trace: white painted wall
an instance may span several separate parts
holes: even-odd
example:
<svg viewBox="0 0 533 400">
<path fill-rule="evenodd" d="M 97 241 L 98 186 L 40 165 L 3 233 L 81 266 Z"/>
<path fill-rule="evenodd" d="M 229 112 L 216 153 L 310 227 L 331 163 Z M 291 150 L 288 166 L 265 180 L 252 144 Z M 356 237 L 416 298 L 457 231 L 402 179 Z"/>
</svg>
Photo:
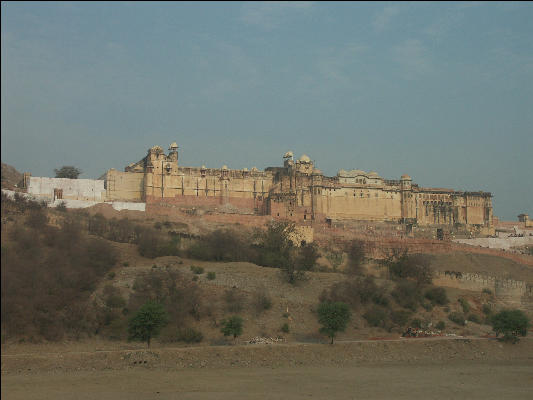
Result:
<svg viewBox="0 0 533 400">
<path fill-rule="evenodd" d="M 31 176 L 27 193 L 39 196 L 45 196 L 53 199 L 54 189 L 63 189 L 63 199 L 96 201 L 103 201 L 105 197 L 104 180 L 80 179 L 57 178 L 41 177 L 35 177 Z"/>
<path fill-rule="evenodd" d="M 121 210 L 145 211 L 145 209 L 146 203 L 125 202 L 113 202 L 112 205 L 113 209 L 120 211 Z"/>
<path fill-rule="evenodd" d="M 486 238 L 464 239 L 457 239 L 453 240 L 454 242 L 466 244 L 474 246 L 478 246 L 491 248 L 498 249 L 510 249 L 511 247 L 529 245 L 533 245 L 533 236 L 526 236 L 522 237 L 518 237 L 496 238 Z"/>
<path fill-rule="evenodd" d="M 17 192 L 25 198 L 36 201 L 45 201 L 48 207 L 55 207 L 63 202 L 68 209 L 75 209 L 91 207 L 95 205 L 105 203 L 102 201 L 78 200 L 68 199 L 58 199 L 54 201 L 49 197 L 47 196 Z M 129 210 L 145 212 L 146 203 L 128 202 L 107 202 L 104 204 L 110 204 L 116 210 Z M 2 188 L 2 192 L 6 194 L 9 198 L 13 198 L 16 192 Z"/>
</svg>

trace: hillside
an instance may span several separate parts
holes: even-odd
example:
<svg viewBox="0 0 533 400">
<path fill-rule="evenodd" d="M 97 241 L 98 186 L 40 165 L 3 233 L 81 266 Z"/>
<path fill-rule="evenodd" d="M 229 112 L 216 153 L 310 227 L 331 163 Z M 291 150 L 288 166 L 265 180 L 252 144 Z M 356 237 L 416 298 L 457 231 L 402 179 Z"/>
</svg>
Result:
<svg viewBox="0 0 533 400">
<path fill-rule="evenodd" d="M 17 186 L 22 182 L 23 174 L 19 172 L 13 167 L 5 163 L 1 163 L 1 188 L 11 189 Z"/>
</svg>

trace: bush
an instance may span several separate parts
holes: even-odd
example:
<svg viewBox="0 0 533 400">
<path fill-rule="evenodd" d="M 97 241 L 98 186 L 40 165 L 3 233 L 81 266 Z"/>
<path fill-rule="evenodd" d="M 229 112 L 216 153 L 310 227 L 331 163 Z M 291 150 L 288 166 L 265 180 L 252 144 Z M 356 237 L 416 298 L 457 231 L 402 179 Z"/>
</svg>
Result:
<svg viewBox="0 0 533 400">
<path fill-rule="evenodd" d="M 369 276 L 367 277 L 358 277 L 334 284 L 329 290 L 324 290 L 319 297 L 320 302 L 342 302 L 348 304 L 354 308 L 358 308 L 362 304 L 366 304 L 373 300 L 376 303 L 387 302 L 389 298 L 386 298 L 385 290 L 377 286 L 373 277 Z"/>
<path fill-rule="evenodd" d="M 397 310 L 391 312 L 391 319 L 393 323 L 397 325 L 402 327 L 406 326 L 409 320 L 409 318 L 412 314 L 412 312 L 407 310 Z"/>
<path fill-rule="evenodd" d="M 319 305 L 317 310 L 319 323 L 322 325 L 320 332 L 327 335 L 331 338 L 331 345 L 337 332 L 345 330 L 351 316 L 349 308 L 347 304 L 339 302 L 334 303 L 324 302 Z"/>
<path fill-rule="evenodd" d="M 436 329 L 441 330 L 441 331 L 445 329 L 446 326 L 444 321 L 440 321 L 435 325 Z"/>
<path fill-rule="evenodd" d="M 361 274 L 362 270 L 362 266 L 366 256 L 365 246 L 363 241 L 359 240 L 354 240 L 346 247 L 346 252 L 348 255 L 348 262 L 345 272 L 351 275 L 356 275 Z"/>
<path fill-rule="evenodd" d="M 216 279 L 216 273 L 212 271 L 209 271 L 206 276 L 208 280 L 212 280 Z"/>
<path fill-rule="evenodd" d="M 126 300 L 122 297 L 119 289 L 111 285 L 106 285 L 103 290 L 103 292 L 105 303 L 108 308 L 124 308 L 126 304 Z"/>
<path fill-rule="evenodd" d="M 481 319 L 478 315 L 474 314 L 470 314 L 469 316 L 468 314 L 467 320 L 471 322 L 478 323 L 476 324 L 481 324 Z"/>
<path fill-rule="evenodd" d="M 244 296 L 235 288 L 231 288 L 233 289 L 226 290 L 224 294 L 224 299 L 226 306 L 226 310 L 231 313 L 236 313 L 242 311 L 244 304 Z"/>
<path fill-rule="evenodd" d="M 491 290 L 487 288 L 483 288 L 485 289 L 482 289 L 482 293 L 486 294 L 491 295 L 493 294 Z"/>
<path fill-rule="evenodd" d="M 30 210 L 29 214 L 26 219 L 26 225 L 34 229 L 42 229 L 47 225 L 48 221 L 48 217 L 45 211 L 41 209 L 36 209 L 34 210 Z"/>
<path fill-rule="evenodd" d="M 425 297 L 429 300 L 430 300 L 432 304 L 437 305 L 445 305 L 449 303 L 449 302 L 445 289 L 441 287 L 435 287 L 428 289 L 425 293 Z"/>
<path fill-rule="evenodd" d="M 202 341 L 203 339 L 203 335 L 201 332 L 189 327 L 185 328 L 183 328 L 178 330 L 177 337 L 176 336 L 177 341 L 181 341 L 187 343 L 198 343 Z"/>
<path fill-rule="evenodd" d="M 463 313 L 455 312 L 453 312 L 448 315 L 448 319 L 453 322 L 459 325 L 464 326 L 465 324 L 465 317 Z"/>
<path fill-rule="evenodd" d="M 253 306 L 257 314 L 259 314 L 271 308 L 272 306 L 272 300 L 266 288 L 262 288 L 254 293 L 253 301 L 252 299 Z"/>
<path fill-rule="evenodd" d="M 192 265 L 191 264 L 190 269 L 194 274 L 200 275 L 204 273 L 204 268 L 202 267 Z"/>
<path fill-rule="evenodd" d="M 429 256 L 421 254 L 407 255 L 405 249 L 403 252 L 399 251 L 392 255 L 386 262 L 389 268 L 390 276 L 394 279 L 414 279 L 419 285 L 424 284 L 430 284 L 432 281 L 432 271 L 430 267 L 431 259 Z"/>
<path fill-rule="evenodd" d="M 417 318 L 416 318 L 412 320 L 410 324 L 411 327 L 421 329 L 423 326 L 423 324 L 421 320 Z"/>
<path fill-rule="evenodd" d="M 364 315 L 363 313 L 363 318 L 367 321 L 370 326 L 375 327 L 385 327 L 386 322 L 388 317 L 387 314 L 383 308 L 376 306 L 371 307 Z"/>
<path fill-rule="evenodd" d="M 404 308 L 407 308 L 413 311 L 417 310 L 422 299 L 422 297 L 419 286 L 415 282 L 407 281 L 398 282 L 395 288 L 391 293 L 392 296 L 398 304 Z"/>
<path fill-rule="evenodd" d="M 502 310 L 491 318 L 493 329 L 496 333 L 496 335 L 502 334 L 504 335 L 503 339 L 515 343 L 519 340 L 518 336 L 527 336 L 527 331 L 530 325 L 530 322 L 526 315 L 523 311 L 516 309 L 511 310 Z"/>
<path fill-rule="evenodd" d="M 289 333 L 290 330 L 289 327 L 288 323 L 284 323 L 281 327 L 281 331 L 285 333 Z"/>
<path fill-rule="evenodd" d="M 463 313 L 468 313 L 470 310 L 470 306 L 467 300 L 463 298 L 459 298 L 458 301 L 461 305 L 463 310 Z"/>
<path fill-rule="evenodd" d="M 483 304 L 482 308 L 482 312 L 486 315 L 488 316 L 492 314 L 492 307 L 488 304 Z"/>
<path fill-rule="evenodd" d="M 60 212 L 66 212 L 67 210 L 66 203 L 65 201 L 61 201 L 56 205 L 55 209 Z"/>
</svg>

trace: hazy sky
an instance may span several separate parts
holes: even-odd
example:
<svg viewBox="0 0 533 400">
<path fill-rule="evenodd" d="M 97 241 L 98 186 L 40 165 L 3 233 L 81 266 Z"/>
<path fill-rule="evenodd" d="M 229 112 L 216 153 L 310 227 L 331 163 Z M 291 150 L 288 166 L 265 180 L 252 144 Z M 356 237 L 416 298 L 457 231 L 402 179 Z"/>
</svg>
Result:
<svg viewBox="0 0 533 400">
<path fill-rule="evenodd" d="M 227 3 L 43 3 L 1 2 L 1 160 L 35 176 L 53 176 L 53 168 L 72 164 L 84 170 L 83 178 L 96 178 L 112 167 L 119 169 L 144 157 L 148 148 L 157 144 L 166 148 L 174 139 L 180 146 L 180 165 L 240 168 L 280 165 L 285 151 L 308 154 L 326 175 L 335 175 L 339 168 L 373 170 L 392 180 L 407 172 L 421 186 L 490 191 L 494 196 L 494 214 L 514 221 L 520 212 L 533 213 L 533 3 L 333 3 L 327 2 Z"/>
</svg>

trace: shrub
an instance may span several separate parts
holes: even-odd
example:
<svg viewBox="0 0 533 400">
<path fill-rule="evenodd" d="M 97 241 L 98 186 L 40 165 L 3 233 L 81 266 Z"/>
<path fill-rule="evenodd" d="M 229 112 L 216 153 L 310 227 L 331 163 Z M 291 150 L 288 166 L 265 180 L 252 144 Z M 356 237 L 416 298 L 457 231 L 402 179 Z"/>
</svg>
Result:
<svg viewBox="0 0 533 400">
<path fill-rule="evenodd" d="M 253 255 L 249 238 L 238 232 L 227 229 L 223 230 L 217 230 L 200 237 L 188 248 L 187 253 L 190 258 L 208 261 L 252 261 Z"/>
<path fill-rule="evenodd" d="M 376 306 L 371 307 L 364 315 L 363 313 L 363 318 L 367 321 L 370 326 L 375 327 L 384 327 L 387 320 L 387 314 L 383 308 Z"/>
<path fill-rule="evenodd" d="M 424 309 L 429 312 L 432 311 L 434 307 L 432 303 L 430 302 L 422 302 L 422 304 L 421 304 Z"/>
<path fill-rule="evenodd" d="M 285 333 L 289 333 L 290 330 L 289 327 L 288 323 L 284 323 L 281 327 L 281 331 Z"/>
<path fill-rule="evenodd" d="M 455 312 L 453 312 L 448 315 L 448 319 L 453 322 L 459 325 L 464 326 L 465 324 L 465 317 L 463 313 Z"/>
<path fill-rule="evenodd" d="M 192 278 L 192 279 L 193 282 L 197 282 L 199 279 L 200 278 L 196 275 L 195 274 Z"/>
<path fill-rule="evenodd" d="M 412 320 L 410 324 L 411 327 L 420 329 L 422 326 L 423 325 L 421 320 L 417 318 L 416 318 Z"/>
<path fill-rule="evenodd" d="M 66 203 L 65 201 L 61 201 L 56 205 L 55 209 L 60 212 L 66 212 L 67 210 Z"/>
<path fill-rule="evenodd" d="M 398 282 L 395 288 L 391 293 L 392 296 L 399 305 L 405 308 L 411 309 L 412 311 L 416 311 L 418 307 L 421 302 L 422 297 L 419 286 L 414 282 L 406 281 Z"/>
<path fill-rule="evenodd" d="M 103 290 L 104 297 L 106 306 L 110 308 L 125 308 L 126 302 L 120 293 L 119 289 L 111 285 L 106 285 Z"/>
<path fill-rule="evenodd" d="M 482 289 L 482 293 L 486 294 L 491 295 L 493 294 L 491 290 L 487 288 L 483 288 L 485 289 Z"/>
<path fill-rule="evenodd" d="M 216 273 L 212 271 L 209 271 L 206 276 L 208 280 L 212 280 L 216 279 Z"/>
<path fill-rule="evenodd" d="M 178 341 L 182 341 L 186 343 L 198 343 L 202 341 L 203 339 L 203 335 L 201 332 L 189 327 L 185 328 L 183 328 L 178 330 L 177 339 Z"/>
<path fill-rule="evenodd" d="M 310 243 L 301 246 L 296 257 L 295 263 L 297 267 L 297 269 L 305 271 L 310 271 L 316 266 L 316 262 L 319 257 L 318 246 L 314 243 Z"/>
<path fill-rule="evenodd" d="M 475 323 L 480 324 L 481 322 L 481 318 L 476 314 L 469 314 L 467 318 L 467 320 Z"/>
<path fill-rule="evenodd" d="M 48 217 L 45 211 L 41 209 L 37 209 L 33 210 L 30 210 L 29 214 L 26 219 L 26 225 L 34 229 L 42 229 L 47 225 L 48 221 Z"/>
<path fill-rule="evenodd" d="M 516 309 L 510 310 L 502 310 L 491 318 L 493 329 L 497 335 L 502 334 L 504 335 L 503 339 L 515 343 L 519 340 L 518 336 L 526 336 L 529 325 L 530 327 L 530 322 L 526 315 L 523 311 Z"/>
<path fill-rule="evenodd" d="M 464 313 L 468 313 L 470 310 L 470 306 L 467 300 L 463 298 L 459 298 L 458 301 L 462 307 Z"/>
<path fill-rule="evenodd" d="M 488 304 L 483 304 L 482 308 L 482 312 L 486 315 L 488 316 L 492 314 L 492 307 Z"/>
<path fill-rule="evenodd" d="M 269 294 L 266 289 L 267 288 L 262 288 L 257 291 L 254 294 L 253 301 L 252 299 L 253 306 L 257 314 L 258 314 L 267 310 L 271 308 L 272 306 L 272 300 Z"/>
<path fill-rule="evenodd" d="M 327 335 L 331 338 L 331 345 L 337 332 L 345 330 L 351 316 L 349 308 L 347 304 L 339 302 L 334 303 L 324 302 L 319 305 L 317 310 L 319 323 L 322 325 L 320 332 Z"/>
<path fill-rule="evenodd" d="M 409 318 L 412 314 L 412 312 L 407 310 L 397 310 L 391 312 L 391 319 L 393 323 L 397 325 L 402 327 L 408 324 Z"/>
<path fill-rule="evenodd" d="M 112 272 L 109 272 L 107 276 L 108 279 L 111 280 L 115 278 L 116 274 L 113 270 Z"/>
<path fill-rule="evenodd" d="M 360 240 L 354 240 L 346 247 L 346 252 L 348 255 L 348 261 L 346 269 L 346 273 L 353 275 L 359 275 L 362 271 L 362 266 L 366 256 L 366 250 L 365 252 L 364 242 Z"/>
<path fill-rule="evenodd" d="M 389 268 L 390 276 L 394 279 L 414 279 L 419 285 L 432 283 L 432 271 L 430 267 L 431 259 L 429 256 L 421 254 L 408 255 L 406 251 L 399 250 L 392 255 L 386 262 Z"/>
<path fill-rule="evenodd" d="M 244 304 L 244 296 L 235 288 L 231 288 L 233 289 L 226 290 L 224 294 L 224 299 L 226 306 L 226 310 L 231 313 L 236 313 L 242 311 Z"/>
<path fill-rule="evenodd" d="M 449 303 L 449 302 L 445 289 L 441 287 L 432 287 L 425 292 L 425 297 L 429 300 L 430 300 L 432 304 L 441 305 L 445 305 Z"/>
<path fill-rule="evenodd" d="M 194 274 L 200 275 L 204 273 L 204 268 L 202 267 L 192 265 L 191 264 L 190 269 Z"/>
<path fill-rule="evenodd" d="M 319 297 L 320 302 L 342 302 L 348 304 L 354 308 L 358 308 L 360 304 L 366 304 L 373 300 L 378 303 L 387 301 L 384 289 L 378 288 L 373 277 L 370 276 L 366 277 L 358 277 L 333 284 L 329 290 L 324 290 Z"/>
<path fill-rule="evenodd" d="M 441 330 L 441 331 L 445 329 L 446 326 L 444 321 L 440 321 L 435 325 L 436 329 Z"/>
</svg>

